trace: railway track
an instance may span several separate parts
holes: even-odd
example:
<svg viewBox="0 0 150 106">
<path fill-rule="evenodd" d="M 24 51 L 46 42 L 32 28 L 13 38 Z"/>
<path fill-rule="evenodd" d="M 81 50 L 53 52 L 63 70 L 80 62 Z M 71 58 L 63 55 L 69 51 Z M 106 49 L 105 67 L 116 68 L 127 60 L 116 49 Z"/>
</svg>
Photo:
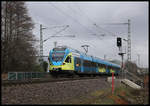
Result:
<svg viewBox="0 0 150 106">
<path fill-rule="evenodd" d="M 107 76 L 98 76 L 94 77 L 81 77 L 73 78 L 75 77 L 71 78 L 62 78 L 64 77 L 60 78 L 45 78 L 37 79 L 23 80 L 18 80 L 20 81 L 16 80 L 6 80 L 2 81 L 2 86 L 14 86 L 18 85 L 31 84 L 42 83 L 55 82 L 68 81 L 79 80 L 83 80 L 94 79 L 107 78 Z"/>
</svg>

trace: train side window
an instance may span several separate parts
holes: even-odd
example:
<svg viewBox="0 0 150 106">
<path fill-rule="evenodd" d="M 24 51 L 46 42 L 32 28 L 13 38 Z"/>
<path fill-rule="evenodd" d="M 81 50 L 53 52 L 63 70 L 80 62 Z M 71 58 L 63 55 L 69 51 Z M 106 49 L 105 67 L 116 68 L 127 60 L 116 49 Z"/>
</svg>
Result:
<svg viewBox="0 0 150 106">
<path fill-rule="evenodd" d="M 100 69 L 102 66 L 102 64 L 99 64 Z"/>
<path fill-rule="evenodd" d="M 90 60 L 89 65 L 89 67 L 92 67 L 92 64 L 91 66 L 92 62 Z"/>
<path fill-rule="evenodd" d="M 104 66 L 105 70 L 107 68 L 105 64 Z"/>
<path fill-rule="evenodd" d="M 105 70 L 107 68 L 105 64 L 104 66 Z"/>
<path fill-rule="evenodd" d="M 102 64 L 100 64 L 99 67 L 102 68 Z"/>
<path fill-rule="evenodd" d="M 88 66 L 88 61 L 84 60 L 83 62 L 83 66 Z"/>
</svg>

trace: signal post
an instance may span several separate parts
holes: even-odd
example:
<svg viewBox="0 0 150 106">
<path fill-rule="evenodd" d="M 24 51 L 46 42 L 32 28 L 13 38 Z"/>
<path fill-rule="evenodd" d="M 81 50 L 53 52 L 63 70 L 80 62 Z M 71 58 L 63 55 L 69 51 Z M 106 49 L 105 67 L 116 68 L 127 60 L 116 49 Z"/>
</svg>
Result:
<svg viewBox="0 0 150 106">
<path fill-rule="evenodd" d="M 127 53 L 123 53 L 122 50 L 122 38 L 121 37 L 117 37 L 117 47 L 119 47 L 120 54 L 119 52 L 118 55 L 120 55 L 122 60 L 121 68 L 122 74 L 122 80 L 123 78 L 123 58 L 124 54 L 125 54 Z"/>
</svg>

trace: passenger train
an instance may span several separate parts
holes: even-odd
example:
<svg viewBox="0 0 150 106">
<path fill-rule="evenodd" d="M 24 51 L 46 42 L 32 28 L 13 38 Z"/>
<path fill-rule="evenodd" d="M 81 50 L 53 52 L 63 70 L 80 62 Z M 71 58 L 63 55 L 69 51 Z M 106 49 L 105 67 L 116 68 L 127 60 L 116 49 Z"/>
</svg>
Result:
<svg viewBox="0 0 150 106">
<path fill-rule="evenodd" d="M 49 58 L 49 71 L 52 76 L 56 76 L 61 74 L 74 75 L 103 75 L 103 74 L 107 75 L 111 75 L 112 72 L 114 72 L 114 75 L 118 75 L 120 71 L 121 68 L 120 65 L 115 64 L 96 57 L 90 56 L 77 50 L 71 48 L 66 46 L 61 46 L 54 48 L 51 51 L 50 49 L 48 60 Z"/>
</svg>

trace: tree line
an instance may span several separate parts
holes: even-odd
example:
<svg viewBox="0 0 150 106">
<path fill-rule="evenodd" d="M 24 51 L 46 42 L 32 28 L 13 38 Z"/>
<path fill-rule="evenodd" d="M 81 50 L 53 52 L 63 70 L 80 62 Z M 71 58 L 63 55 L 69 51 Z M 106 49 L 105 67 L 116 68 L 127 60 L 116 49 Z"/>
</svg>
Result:
<svg viewBox="0 0 150 106">
<path fill-rule="evenodd" d="M 28 11 L 26 5 L 24 1 L 3 1 L 1 5 L 1 68 L 2 72 L 19 71 L 31 71 L 31 70 L 36 63 L 36 59 L 37 51 L 35 47 L 34 48 L 35 40 L 36 40 L 35 35 L 33 35 L 32 31 L 34 27 L 34 26 L 33 22 L 31 18 L 28 14 Z"/>
</svg>

